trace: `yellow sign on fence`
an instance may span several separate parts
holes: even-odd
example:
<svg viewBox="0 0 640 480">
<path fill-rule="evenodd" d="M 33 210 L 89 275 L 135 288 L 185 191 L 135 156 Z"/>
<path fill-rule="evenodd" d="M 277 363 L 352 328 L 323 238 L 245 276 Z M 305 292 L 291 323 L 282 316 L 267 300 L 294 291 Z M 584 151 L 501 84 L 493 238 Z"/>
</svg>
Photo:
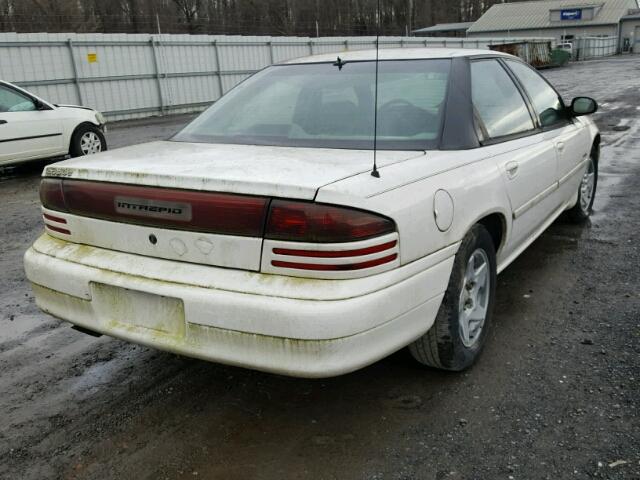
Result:
<svg viewBox="0 0 640 480">
<path fill-rule="evenodd" d="M 97 57 L 97 53 L 88 53 L 87 56 L 88 63 L 97 63 L 98 59 Z"/>
</svg>

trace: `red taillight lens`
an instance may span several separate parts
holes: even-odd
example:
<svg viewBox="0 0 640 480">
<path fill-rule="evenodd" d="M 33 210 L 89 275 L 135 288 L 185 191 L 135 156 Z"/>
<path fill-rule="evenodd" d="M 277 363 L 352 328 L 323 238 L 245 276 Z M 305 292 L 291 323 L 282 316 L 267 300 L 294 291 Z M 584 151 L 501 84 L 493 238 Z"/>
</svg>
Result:
<svg viewBox="0 0 640 480">
<path fill-rule="evenodd" d="M 42 205 L 47 209 L 68 212 L 65 204 L 62 183 L 62 179 L 45 178 L 41 181 L 39 194 Z"/>
<path fill-rule="evenodd" d="M 343 264 L 322 264 L 304 263 L 275 260 L 271 262 L 274 267 L 316 271 L 349 271 L 366 269 L 389 263 L 397 259 L 398 255 L 394 253 L 394 254 L 380 258 L 363 262 Z"/>
<path fill-rule="evenodd" d="M 315 243 L 340 243 L 361 240 L 391 233 L 395 231 L 395 224 L 390 219 L 371 213 L 353 209 L 311 203 L 274 200 L 271 205 L 270 213 L 264 237 L 269 239 Z"/>
<path fill-rule="evenodd" d="M 364 248 L 349 250 L 306 250 L 282 248 L 273 248 L 273 253 L 279 255 L 305 257 L 318 258 L 342 258 L 369 255 L 391 249 L 397 245 L 397 240 L 393 240 L 393 241 L 382 244 Z"/>
<path fill-rule="evenodd" d="M 62 180 L 61 195 L 62 205 L 54 201 L 59 199 L 50 179 L 44 179 L 41 188 L 41 197 L 45 208 L 64 211 L 77 215 L 119 222 L 173 229 L 243 236 L 261 237 L 267 212 L 268 199 L 262 197 L 194 191 L 79 180 Z"/>
</svg>

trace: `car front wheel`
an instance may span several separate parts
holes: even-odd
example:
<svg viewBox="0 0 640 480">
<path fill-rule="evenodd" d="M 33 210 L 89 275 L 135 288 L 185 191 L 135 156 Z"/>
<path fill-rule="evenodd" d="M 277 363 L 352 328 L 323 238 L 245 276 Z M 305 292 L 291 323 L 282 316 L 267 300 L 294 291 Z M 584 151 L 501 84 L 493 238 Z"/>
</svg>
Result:
<svg viewBox="0 0 640 480">
<path fill-rule="evenodd" d="M 584 222 L 591 214 L 593 205 L 595 198 L 598 176 L 598 171 L 597 164 L 594 158 L 593 151 L 589 158 L 588 164 L 580 183 L 578 190 L 578 198 L 575 206 L 568 211 L 569 215 L 572 220 L 577 223 Z"/>
<path fill-rule="evenodd" d="M 410 345 L 409 349 L 413 357 L 422 364 L 444 370 L 461 371 L 471 366 L 478 356 L 485 342 L 493 310 L 497 275 L 495 249 L 492 238 L 484 226 L 476 225 L 464 238 L 455 259 L 448 286 L 434 324 L 426 334 Z"/>
<path fill-rule="evenodd" d="M 94 125 L 82 125 L 77 128 L 72 137 L 70 148 L 70 154 L 72 157 L 76 157 L 95 154 L 107 150 L 106 140 L 102 131 Z"/>
</svg>

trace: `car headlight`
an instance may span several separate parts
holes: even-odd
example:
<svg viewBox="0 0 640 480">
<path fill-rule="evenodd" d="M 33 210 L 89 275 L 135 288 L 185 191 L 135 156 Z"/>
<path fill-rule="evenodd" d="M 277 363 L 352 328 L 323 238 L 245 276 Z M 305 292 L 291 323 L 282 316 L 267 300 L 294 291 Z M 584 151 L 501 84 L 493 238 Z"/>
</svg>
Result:
<svg viewBox="0 0 640 480">
<path fill-rule="evenodd" d="M 100 112 L 96 112 L 95 116 L 98 123 L 102 125 L 102 124 L 106 124 L 106 119 L 104 115 Z"/>
</svg>

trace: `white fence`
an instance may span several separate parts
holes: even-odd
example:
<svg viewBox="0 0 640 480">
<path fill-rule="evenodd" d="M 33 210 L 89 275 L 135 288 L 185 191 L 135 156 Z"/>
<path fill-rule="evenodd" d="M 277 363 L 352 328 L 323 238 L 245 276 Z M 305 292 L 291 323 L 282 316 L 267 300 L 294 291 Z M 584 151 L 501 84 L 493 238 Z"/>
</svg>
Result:
<svg viewBox="0 0 640 480">
<path fill-rule="evenodd" d="M 112 120 L 198 111 L 215 101 L 224 93 L 251 74 L 273 63 L 314 54 L 371 48 L 375 48 L 375 37 L 269 37 L 181 35 L 83 34 L 28 34 L 0 33 L 0 79 L 15 83 L 55 103 L 80 104 L 95 108 L 103 112 Z M 517 41 L 519 39 L 489 39 L 398 37 L 383 37 L 380 41 L 381 48 L 400 47 L 445 47 L 486 49 L 492 44 Z"/>
</svg>

